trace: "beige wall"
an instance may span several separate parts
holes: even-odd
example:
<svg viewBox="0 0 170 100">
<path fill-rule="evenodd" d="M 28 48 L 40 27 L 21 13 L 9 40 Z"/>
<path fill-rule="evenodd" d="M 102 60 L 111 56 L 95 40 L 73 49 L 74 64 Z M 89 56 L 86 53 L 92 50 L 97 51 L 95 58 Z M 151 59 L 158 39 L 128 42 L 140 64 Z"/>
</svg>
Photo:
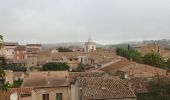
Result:
<svg viewBox="0 0 170 100">
<path fill-rule="evenodd" d="M 29 97 L 21 97 L 20 100 L 31 100 L 31 96 L 27 96 Z"/>
<path fill-rule="evenodd" d="M 13 71 L 9 71 L 7 69 L 5 72 L 5 79 L 6 77 L 5 82 L 9 82 L 12 86 L 13 82 L 14 75 Z"/>
<path fill-rule="evenodd" d="M 70 98 L 70 91 L 69 87 L 59 87 L 55 88 L 42 88 L 34 89 L 32 95 L 32 100 L 42 100 L 42 95 L 45 94 L 49 94 L 49 100 L 56 100 L 56 93 L 62 93 L 63 97 L 63 100 L 70 100 L 71 96 Z"/>
</svg>

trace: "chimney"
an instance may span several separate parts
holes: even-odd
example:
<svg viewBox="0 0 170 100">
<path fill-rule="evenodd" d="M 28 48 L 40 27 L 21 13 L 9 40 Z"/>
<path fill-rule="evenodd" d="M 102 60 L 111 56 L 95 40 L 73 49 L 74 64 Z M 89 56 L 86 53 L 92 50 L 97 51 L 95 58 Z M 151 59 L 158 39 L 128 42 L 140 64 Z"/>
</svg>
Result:
<svg viewBox="0 0 170 100">
<path fill-rule="evenodd" d="M 51 73 L 50 72 L 49 70 L 47 75 L 50 76 Z"/>
<path fill-rule="evenodd" d="M 25 78 L 28 78 L 29 76 L 29 72 L 26 72 Z"/>
</svg>

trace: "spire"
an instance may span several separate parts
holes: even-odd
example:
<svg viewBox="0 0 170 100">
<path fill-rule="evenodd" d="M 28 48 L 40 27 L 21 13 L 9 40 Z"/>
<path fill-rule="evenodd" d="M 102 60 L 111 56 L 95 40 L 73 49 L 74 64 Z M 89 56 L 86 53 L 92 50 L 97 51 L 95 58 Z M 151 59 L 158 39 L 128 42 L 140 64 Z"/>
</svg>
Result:
<svg viewBox="0 0 170 100">
<path fill-rule="evenodd" d="M 92 42 L 91 36 L 89 32 L 89 37 L 88 42 Z"/>
</svg>

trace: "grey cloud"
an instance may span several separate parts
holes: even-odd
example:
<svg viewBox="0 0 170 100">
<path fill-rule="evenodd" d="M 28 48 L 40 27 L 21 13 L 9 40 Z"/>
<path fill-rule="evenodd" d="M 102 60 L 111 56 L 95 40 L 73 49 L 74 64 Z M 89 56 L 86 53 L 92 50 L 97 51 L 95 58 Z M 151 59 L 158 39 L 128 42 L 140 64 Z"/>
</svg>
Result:
<svg viewBox="0 0 170 100">
<path fill-rule="evenodd" d="M 45 43 L 50 42 L 73 41 L 86 41 L 88 37 L 89 32 L 91 33 L 93 40 L 102 43 L 114 43 L 133 40 L 154 39 L 166 38 L 170 37 L 170 28 L 169 30 L 170 22 L 170 1 L 168 0 L 0 0 L 0 31 L 5 37 L 6 41 L 18 41 L 22 43 L 35 42 L 41 42 Z"/>
</svg>

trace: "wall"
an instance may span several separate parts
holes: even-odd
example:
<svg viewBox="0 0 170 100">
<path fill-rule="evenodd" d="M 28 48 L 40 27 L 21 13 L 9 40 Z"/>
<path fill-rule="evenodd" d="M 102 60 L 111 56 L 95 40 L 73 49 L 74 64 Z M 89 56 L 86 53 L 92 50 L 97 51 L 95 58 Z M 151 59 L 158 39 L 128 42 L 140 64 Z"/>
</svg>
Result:
<svg viewBox="0 0 170 100">
<path fill-rule="evenodd" d="M 70 92 L 68 91 L 70 91 L 69 87 L 59 87 L 55 88 L 38 88 L 33 90 L 32 96 L 32 100 L 42 100 L 42 95 L 45 94 L 49 94 L 49 100 L 56 100 L 56 93 L 62 93 L 63 97 L 63 100 L 70 100 L 71 96 L 70 98 Z"/>
</svg>

